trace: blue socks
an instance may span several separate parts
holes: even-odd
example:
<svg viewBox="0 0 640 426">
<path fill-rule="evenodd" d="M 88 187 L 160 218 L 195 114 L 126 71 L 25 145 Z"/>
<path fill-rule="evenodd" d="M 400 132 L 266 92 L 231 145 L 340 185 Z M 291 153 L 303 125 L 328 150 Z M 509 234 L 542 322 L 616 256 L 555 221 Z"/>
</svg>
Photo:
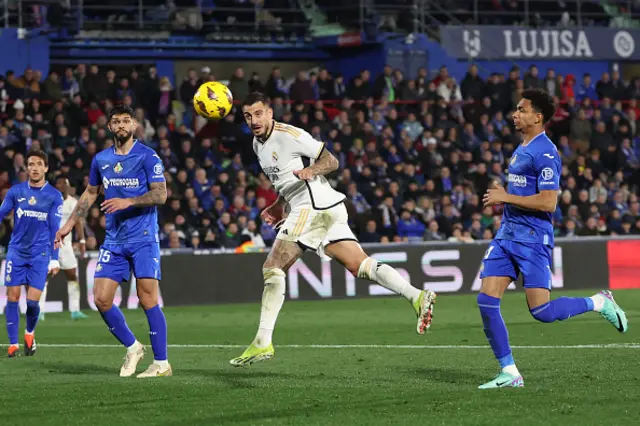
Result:
<svg viewBox="0 0 640 426">
<path fill-rule="evenodd" d="M 40 312 L 40 308 L 39 301 L 27 300 L 26 319 L 26 331 L 29 333 L 33 333 L 37 324 L 39 317 Z"/>
<path fill-rule="evenodd" d="M 477 297 L 477 301 L 480 311 L 484 327 L 484 332 L 497 360 L 502 368 L 515 364 L 512 354 L 508 338 L 508 332 L 500 311 L 500 299 L 487 295 L 483 293 L 479 293 Z"/>
<path fill-rule="evenodd" d="M 145 311 L 148 320 L 150 332 L 150 338 L 152 349 L 154 353 L 154 360 L 159 361 L 167 361 L 167 326 L 165 317 L 159 305 L 157 305 L 152 308 Z"/>
<path fill-rule="evenodd" d="M 110 331 L 116 338 L 116 339 L 126 347 L 132 346 L 137 340 L 129 328 L 122 312 L 116 305 L 112 305 L 111 309 L 100 313 L 104 321 L 108 326 Z"/>
<path fill-rule="evenodd" d="M 18 345 L 18 331 L 20 318 L 19 309 L 19 303 L 7 301 L 5 309 L 5 313 L 6 327 L 10 345 Z"/>
<path fill-rule="evenodd" d="M 530 310 L 531 315 L 538 321 L 547 323 L 565 320 L 573 316 L 579 315 L 594 310 L 594 305 L 591 298 L 577 298 L 561 297 Z"/>
</svg>

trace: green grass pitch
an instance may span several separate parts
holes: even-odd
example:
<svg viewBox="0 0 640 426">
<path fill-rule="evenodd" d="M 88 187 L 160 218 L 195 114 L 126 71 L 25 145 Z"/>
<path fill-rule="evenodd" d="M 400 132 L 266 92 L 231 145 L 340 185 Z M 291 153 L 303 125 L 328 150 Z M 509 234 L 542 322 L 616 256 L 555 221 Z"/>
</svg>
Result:
<svg viewBox="0 0 640 426">
<path fill-rule="evenodd" d="M 617 291 L 614 296 L 629 315 L 630 331 L 623 335 L 594 312 L 556 324 L 538 324 L 530 317 L 522 292 L 507 295 L 502 305 L 519 369 L 525 377 L 525 388 L 478 391 L 477 386 L 493 377 L 498 367 L 485 340 L 474 295 L 441 295 L 436 306 L 433 327 L 426 336 L 417 336 L 411 306 L 401 298 L 389 298 L 285 303 L 275 335 L 276 358 L 241 370 L 231 367 L 227 360 L 240 354 L 255 334 L 259 313 L 259 304 L 170 308 L 165 310 L 169 326 L 170 356 L 174 377 L 142 380 L 117 377 L 124 352 L 109 333 L 96 312 L 85 322 L 72 322 L 67 314 L 49 314 L 37 329 L 38 351 L 33 358 L 0 359 L 0 382 L 4 390 L 0 399 L 0 424 L 115 426 L 138 425 L 287 425 L 292 424 L 315 425 L 624 425 L 637 424 L 640 414 L 640 340 L 634 327 L 640 315 L 640 291 Z M 141 342 L 148 343 L 148 328 L 142 310 L 125 311 L 130 326 Z M 137 370 L 142 371 L 152 359 L 151 349 Z M 557 292 L 554 296 L 573 295 L 577 292 Z"/>
</svg>

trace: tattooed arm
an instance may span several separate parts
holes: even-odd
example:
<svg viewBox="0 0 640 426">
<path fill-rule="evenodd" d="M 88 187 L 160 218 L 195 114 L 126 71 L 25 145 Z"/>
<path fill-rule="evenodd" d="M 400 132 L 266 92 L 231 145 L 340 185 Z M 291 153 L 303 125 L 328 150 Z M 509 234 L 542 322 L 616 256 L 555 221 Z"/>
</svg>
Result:
<svg viewBox="0 0 640 426">
<path fill-rule="evenodd" d="M 328 174 L 339 168 L 339 162 L 327 149 L 323 149 L 314 164 L 304 169 L 298 171 L 294 171 L 294 173 L 300 180 L 311 180 L 316 176 L 320 176 Z"/>
<path fill-rule="evenodd" d="M 314 176 L 325 175 L 334 171 L 338 169 L 339 163 L 337 159 L 326 149 L 324 149 L 314 164 L 308 168 L 314 173 Z"/>
<path fill-rule="evenodd" d="M 166 202 L 167 196 L 166 181 L 160 181 L 158 182 L 153 182 L 149 184 L 149 191 L 142 195 L 137 197 L 127 198 L 112 198 L 104 201 L 101 205 L 101 209 L 107 214 L 111 214 L 132 207 L 144 208 L 158 205 L 162 205 Z"/>
<path fill-rule="evenodd" d="M 59 248 L 62 243 L 62 241 L 72 230 L 75 225 L 78 221 L 82 222 L 83 219 L 87 217 L 90 208 L 94 203 L 99 193 L 100 186 L 87 185 L 86 189 L 81 196 L 69 219 L 60 229 L 56 234 L 54 242 L 55 248 Z"/>
<path fill-rule="evenodd" d="M 166 182 L 156 182 L 150 183 L 148 192 L 141 196 L 132 198 L 131 200 L 132 206 L 137 207 L 148 207 L 156 205 L 162 205 L 166 203 L 167 197 L 167 193 Z"/>
</svg>

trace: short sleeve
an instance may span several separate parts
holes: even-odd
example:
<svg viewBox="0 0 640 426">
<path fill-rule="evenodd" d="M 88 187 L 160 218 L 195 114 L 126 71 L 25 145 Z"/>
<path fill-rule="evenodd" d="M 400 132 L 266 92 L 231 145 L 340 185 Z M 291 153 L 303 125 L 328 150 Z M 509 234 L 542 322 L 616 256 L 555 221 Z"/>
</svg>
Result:
<svg viewBox="0 0 640 426">
<path fill-rule="evenodd" d="M 153 153 L 145 156 L 144 164 L 143 164 L 148 183 L 161 182 L 165 182 L 164 171 L 164 167 L 161 159 L 157 154 Z"/>
<path fill-rule="evenodd" d="M 294 136 L 295 144 L 296 144 L 294 152 L 299 153 L 301 156 L 311 158 L 309 159 L 317 160 L 325 148 L 325 143 L 316 140 L 307 132 L 303 131 L 298 137 Z"/>
<path fill-rule="evenodd" d="M 94 186 L 98 186 L 102 184 L 102 180 L 101 178 L 99 166 L 96 157 L 94 157 L 91 164 L 89 176 L 89 185 Z"/>
<path fill-rule="evenodd" d="M 548 150 L 539 154 L 535 160 L 535 168 L 537 177 L 538 189 L 541 190 L 560 190 L 560 173 L 561 175 L 559 155 L 557 151 L 553 150 Z"/>
</svg>

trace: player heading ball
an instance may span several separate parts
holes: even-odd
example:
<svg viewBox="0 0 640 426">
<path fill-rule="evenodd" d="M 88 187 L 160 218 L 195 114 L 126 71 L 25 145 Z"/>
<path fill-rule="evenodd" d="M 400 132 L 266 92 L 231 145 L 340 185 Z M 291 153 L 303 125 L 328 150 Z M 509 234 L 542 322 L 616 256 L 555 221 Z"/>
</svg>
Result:
<svg viewBox="0 0 640 426">
<path fill-rule="evenodd" d="M 285 277 L 287 271 L 306 249 L 324 258 L 336 260 L 343 265 L 356 277 L 373 281 L 405 297 L 412 305 L 417 316 L 417 332 L 422 335 L 430 326 L 436 294 L 429 290 L 420 290 L 412 286 L 394 269 L 368 256 L 362 249 L 348 224 L 348 215 L 344 203 L 346 196 L 332 188 L 324 176 L 338 168 L 338 161 L 329 151 L 324 143 L 316 140 L 303 129 L 275 121 L 268 100 L 262 93 L 254 92 L 242 103 L 243 115 L 254 136 L 253 147 L 263 171 L 271 181 L 279 195 L 278 199 L 261 213 L 262 220 L 279 228 L 276 240 L 263 267 L 264 286 L 259 330 L 254 340 L 242 355 L 229 361 L 233 366 L 242 366 L 272 358 L 275 352 L 272 342 L 272 336 L 277 317 L 285 298 Z M 291 212 L 285 217 L 285 208 L 288 203 Z"/>
</svg>

